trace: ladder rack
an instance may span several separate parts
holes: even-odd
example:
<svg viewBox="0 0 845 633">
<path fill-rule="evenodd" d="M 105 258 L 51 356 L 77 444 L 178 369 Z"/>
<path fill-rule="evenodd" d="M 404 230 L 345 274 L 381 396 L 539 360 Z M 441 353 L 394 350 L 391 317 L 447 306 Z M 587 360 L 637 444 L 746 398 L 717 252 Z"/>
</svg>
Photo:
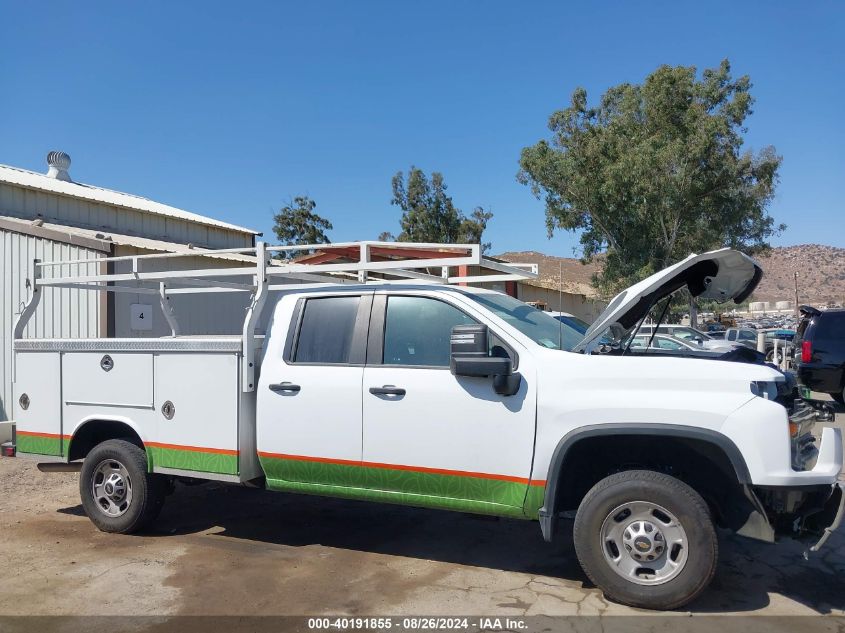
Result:
<svg viewBox="0 0 845 633">
<path fill-rule="evenodd" d="M 169 297 L 180 294 L 242 292 L 251 294 L 242 330 L 244 361 L 243 387 L 246 392 L 254 389 L 255 329 L 269 291 L 293 288 L 289 282 L 273 284 L 273 280 L 293 280 L 311 284 L 370 283 L 407 283 L 456 284 L 510 281 L 538 278 L 538 265 L 499 262 L 483 255 L 479 244 L 452 244 L 362 241 L 330 244 L 271 246 L 259 241 L 254 247 L 210 250 L 190 248 L 177 252 L 46 262 L 36 260 L 31 296 L 15 325 L 14 338 L 19 339 L 38 305 L 43 287 L 68 288 L 106 292 L 156 295 L 173 336 L 179 336 L 179 325 Z M 210 258 L 229 261 L 232 265 L 188 270 L 151 270 L 148 264 L 166 262 L 191 257 Z M 73 274 L 81 267 L 113 268 L 115 264 L 128 268 L 128 272 L 110 272 L 99 274 Z"/>
</svg>

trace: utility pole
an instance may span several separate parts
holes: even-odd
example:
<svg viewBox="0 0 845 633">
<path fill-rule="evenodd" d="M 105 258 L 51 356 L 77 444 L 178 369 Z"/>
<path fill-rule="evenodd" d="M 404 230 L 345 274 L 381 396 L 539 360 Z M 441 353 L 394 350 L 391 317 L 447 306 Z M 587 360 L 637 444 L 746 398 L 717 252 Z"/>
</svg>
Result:
<svg viewBox="0 0 845 633">
<path fill-rule="evenodd" d="M 798 273 L 796 270 L 794 273 L 794 298 L 795 302 L 794 309 L 796 320 L 800 320 L 800 315 L 798 293 Z"/>
</svg>

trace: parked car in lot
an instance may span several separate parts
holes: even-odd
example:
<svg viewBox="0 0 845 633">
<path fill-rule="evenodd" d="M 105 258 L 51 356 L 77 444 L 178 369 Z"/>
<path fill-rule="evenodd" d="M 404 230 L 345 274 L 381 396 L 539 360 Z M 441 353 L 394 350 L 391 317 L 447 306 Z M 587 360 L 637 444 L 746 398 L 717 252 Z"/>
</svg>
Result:
<svg viewBox="0 0 845 633">
<path fill-rule="evenodd" d="M 796 331 L 782 328 L 759 329 L 741 328 L 729 328 L 725 334 L 725 340 L 738 343 L 752 349 L 758 349 L 758 337 L 761 331 L 764 335 L 764 353 L 767 361 L 779 364 L 783 361 L 784 356 L 792 358 L 793 341 Z M 777 340 L 777 358 L 775 358 L 775 344 Z"/>
<path fill-rule="evenodd" d="M 780 365 L 785 358 L 794 358 L 794 338 L 797 330 L 790 329 L 783 327 L 768 330 L 764 330 L 764 339 L 766 359 L 770 362 Z"/>
<path fill-rule="evenodd" d="M 688 351 L 699 352 L 703 351 L 700 345 L 693 343 L 664 334 L 647 334 L 635 336 L 631 342 L 631 349 L 645 349 L 645 348 L 678 352 L 681 351 Z M 721 351 L 710 351 L 709 353 L 716 355 L 721 355 Z"/>
<path fill-rule="evenodd" d="M 809 306 L 801 306 L 801 318 L 794 340 L 796 349 L 800 351 L 800 359 L 797 363 L 797 376 L 801 385 L 810 390 L 829 394 L 840 403 L 845 403 L 845 309 L 835 309 L 822 311 Z"/>
<path fill-rule="evenodd" d="M 728 328 L 725 333 L 725 340 L 743 345 L 752 349 L 757 349 L 757 330 L 748 328 Z"/>
<path fill-rule="evenodd" d="M 367 243 L 278 247 L 276 251 L 347 249 L 362 256 L 349 264 L 274 264 L 265 245 L 243 251 L 256 258 L 255 266 L 174 272 L 146 271 L 150 256 L 134 256 L 130 273 L 36 278 L 32 295 L 14 328 L 18 453 L 38 459 L 43 470 L 79 470 L 82 506 L 94 525 L 107 532 L 132 533 L 154 521 L 177 478 L 211 479 L 280 491 L 334 496 L 536 520 L 546 541 L 558 537 L 561 515 L 574 515 L 572 539 L 584 573 L 613 601 L 653 609 L 678 608 L 701 594 L 714 575 L 718 558 L 717 526 L 769 543 L 786 536 L 807 540 L 816 552 L 842 521 L 845 499 L 837 481 L 843 466 L 841 431 L 826 427 L 814 438 L 816 411 L 800 402 L 777 400 L 783 374 L 765 365 L 729 362 L 693 353 L 688 358 L 626 352 L 623 345 L 655 304 L 682 288 L 703 299 L 743 302 L 763 274 L 756 261 L 730 248 L 691 256 L 621 292 L 583 333 L 513 298 L 491 290 L 447 284 L 449 267 L 486 267 L 501 278 L 518 278 L 522 269 L 483 258 L 479 246 L 437 245 L 437 257 L 402 256 L 403 248 L 418 253 L 432 245 Z M 177 337 L 178 314 L 166 312 L 175 336 L 158 339 L 22 339 L 44 289 L 52 286 L 138 293 L 140 285 L 169 311 L 168 292 L 249 292 L 251 297 L 240 337 Z M 272 290 L 274 298 L 263 337 L 257 329 Z M 301 275 L 308 283 L 272 284 Z M 252 282 L 217 282 L 249 274 Z M 455 276 L 455 284 L 488 277 Z"/>
<path fill-rule="evenodd" d="M 692 327 L 686 326 L 666 324 L 657 326 L 657 333 L 664 334 L 694 343 L 704 349 L 719 350 L 729 350 L 737 345 L 714 337 Z M 650 334 L 655 331 L 655 325 L 644 325 L 639 329 L 638 333 L 643 334 Z"/>
</svg>

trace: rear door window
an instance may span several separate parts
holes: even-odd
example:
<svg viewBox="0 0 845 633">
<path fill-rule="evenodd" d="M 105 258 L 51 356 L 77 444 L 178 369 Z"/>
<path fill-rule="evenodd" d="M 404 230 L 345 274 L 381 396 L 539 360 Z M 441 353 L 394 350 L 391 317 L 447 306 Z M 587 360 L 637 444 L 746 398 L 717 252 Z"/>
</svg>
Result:
<svg viewBox="0 0 845 633">
<path fill-rule="evenodd" d="M 304 308 L 293 361 L 302 363 L 348 364 L 360 299 L 357 295 L 342 297 L 324 297 L 307 299 Z"/>
</svg>

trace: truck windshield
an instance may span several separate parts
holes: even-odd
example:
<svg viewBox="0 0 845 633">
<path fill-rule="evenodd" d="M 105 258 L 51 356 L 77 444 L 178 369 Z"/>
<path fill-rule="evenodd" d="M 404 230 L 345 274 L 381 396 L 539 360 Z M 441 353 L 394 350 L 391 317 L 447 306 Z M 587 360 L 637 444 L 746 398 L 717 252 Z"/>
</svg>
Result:
<svg viewBox="0 0 845 633">
<path fill-rule="evenodd" d="M 481 294 L 467 293 L 468 297 L 480 304 L 543 347 L 570 351 L 583 339 L 583 334 L 569 324 L 559 321 L 545 313 L 514 298 L 503 294 Z"/>
</svg>

